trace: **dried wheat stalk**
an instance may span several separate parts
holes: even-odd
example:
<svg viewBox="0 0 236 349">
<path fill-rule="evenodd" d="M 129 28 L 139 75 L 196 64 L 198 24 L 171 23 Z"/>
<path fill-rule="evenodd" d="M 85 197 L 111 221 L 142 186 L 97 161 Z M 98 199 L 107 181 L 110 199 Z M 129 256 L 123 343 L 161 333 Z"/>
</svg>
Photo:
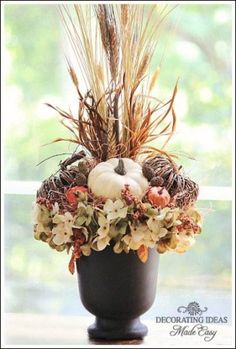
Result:
<svg viewBox="0 0 236 349">
<path fill-rule="evenodd" d="M 149 84 L 147 77 L 149 65 L 158 40 L 159 30 L 161 24 L 171 10 L 170 6 L 131 4 L 114 5 L 108 4 L 89 5 L 75 4 L 72 10 L 67 4 L 60 7 L 64 24 L 78 63 L 80 75 L 77 74 L 77 70 L 68 62 L 68 69 L 73 83 L 78 93 L 79 102 L 77 116 L 56 107 L 49 105 L 57 110 L 62 117 L 62 123 L 73 133 L 73 138 L 67 140 L 84 146 L 91 154 L 99 160 L 120 156 L 134 158 L 140 155 L 150 156 L 156 151 L 162 154 L 166 154 L 165 147 L 174 132 L 176 123 L 176 116 L 174 110 L 174 101 L 178 87 L 175 86 L 172 96 L 167 102 L 162 102 L 147 95 L 153 88 L 159 74 L 159 69 L 154 73 Z M 151 142 L 161 137 L 166 140 L 158 149 L 151 146 Z M 82 91 L 82 78 L 87 86 L 87 91 Z M 54 141 L 62 141 L 61 137 Z"/>
</svg>

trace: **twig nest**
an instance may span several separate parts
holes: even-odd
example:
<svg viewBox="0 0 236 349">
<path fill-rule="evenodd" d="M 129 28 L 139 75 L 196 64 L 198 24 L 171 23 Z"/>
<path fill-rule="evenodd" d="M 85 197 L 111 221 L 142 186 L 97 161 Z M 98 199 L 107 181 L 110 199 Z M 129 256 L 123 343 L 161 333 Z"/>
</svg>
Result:
<svg viewBox="0 0 236 349">
<path fill-rule="evenodd" d="M 193 181 L 187 177 L 184 177 L 184 184 L 182 192 L 180 192 L 176 195 L 175 200 L 176 206 L 181 208 L 185 209 L 193 205 L 196 201 L 198 197 L 199 193 L 199 186 Z"/>
<path fill-rule="evenodd" d="M 151 173 L 150 169 L 153 171 L 154 175 L 148 180 L 150 180 L 155 177 L 160 177 L 162 178 L 164 182 L 163 184 L 169 192 L 169 190 L 174 183 L 175 177 L 178 173 L 179 174 L 180 169 L 174 161 L 167 157 L 162 155 L 158 155 L 152 158 L 151 158 L 144 162 L 143 167 L 143 169 L 146 168 L 145 172 L 149 171 L 149 173 Z"/>
<path fill-rule="evenodd" d="M 93 158 L 87 159 L 86 158 L 84 159 L 78 163 L 77 167 L 80 173 L 84 174 L 86 178 L 87 178 L 90 172 L 97 164 L 98 163 L 96 159 Z"/>
<path fill-rule="evenodd" d="M 97 163 L 96 159 L 90 158 L 89 159 L 83 158 L 86 155 L 81 152 L 80 153 L 74 154 L 60 163 L 60 170 L 58 175 L 53 175 L 48 178 L 42 182 L 41 186 L 37 192 L 37 198 L 40 198 L 48 200 L 53 204 L 57 202 L 60 208 L 63 209 L 71 210 L 70 204 L 66 197 L 66 193 L 69 188 L 79 187 L 81 188 L 87 186 L 87 179 L 88 175 L 91 170 Z M 80 160 L 77 165 L 71 165 L 76 161 Z M 71 197 L 72 202 L 74 197 Z"/>
<path fill-rule="evenodd" d="M 154 177 L 155 177 L 155 173 L 154 169 L 150 166 L 147 165 L 149 164 L 144 164 L 142 168 L 143 175 L 147 178 L 148 182 L 149 181 Z"/>
<path fill-rule="evenodd" d="M 165 207 L 169 204 L 170 200 L 170 196 L 168 192 L 165 188 L 161 187 L 151 187 L 148 192 L 147 195 L 148 200 L 152 205 L 160 208 L 164 208 Z"/>
<path fill-rule="evenodd" d="M 150 186 L 157 187 L 161 186 L 165 187 L 176 206 L 181 208 L 185 208 L 192 205 L 197 199 L 199 192 L 199 188 L 197 184 L 182 173 L 181 172 L 182 166 L 178 166 L 173 160 L 165 156 L 161 155 L 158 155 L 145 161 L 143 165 L 143 172 L 146 177 L 150 182 Z"/>
<path fill-rule="evenodd" d="M 121 198 L 121 191 L 127 186 L 129 186 L 130 192 L 134 195 L 141 199 L 144 195 L 149 185 L 147 180 L 144 176 L 142 172 L 142 167 L 136 162 L 131 159 L 127 158 L 112 158 L 104 162 L 99 163 L 89 174 L 88 179 L 88 186 L 94 195 L 98 196 L 102 196 L 106 198 L 112 199 L 116 199 Z"/>
<path fill-rule="evenodd" d="M 163 178 L 159 176 L 154 176 L 150 181 L 150 185 L 153 186 L 159 187 L 163 186 L 164 182 Z"/>
</svg>

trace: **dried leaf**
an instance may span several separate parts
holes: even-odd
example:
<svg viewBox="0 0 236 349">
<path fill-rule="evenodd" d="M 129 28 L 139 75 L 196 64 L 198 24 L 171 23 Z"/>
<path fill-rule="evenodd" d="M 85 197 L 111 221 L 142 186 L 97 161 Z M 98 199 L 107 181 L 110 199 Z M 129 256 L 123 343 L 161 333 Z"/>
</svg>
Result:
<svg viewBox="0 0 236 349">
<path fill-rule="evenodd" d="M 75 271 L 75 258 L 73 252 L 69 263 L 68 268 L 71 274 L 73 275 Z"/>
<path fill-rule="evenodd" d="M 141 245 L 137 251 L 138 256 L 140 260 L 144 263 L 147 261 L 148 257 L 148 249 L 145 245 Z"/>
</svg>

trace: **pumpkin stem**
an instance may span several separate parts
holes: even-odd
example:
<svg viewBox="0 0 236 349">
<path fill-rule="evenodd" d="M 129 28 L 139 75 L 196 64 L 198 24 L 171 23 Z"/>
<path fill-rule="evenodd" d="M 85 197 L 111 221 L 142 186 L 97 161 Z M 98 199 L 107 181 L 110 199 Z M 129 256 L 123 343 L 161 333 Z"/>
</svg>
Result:
<svg viewBox="0 0 236 349">
<path fill-rule="evenodd" d="M 117 174 L 121 175 L 125 175 L 126 173 L 123 159 L 121 158 L 119 158 L 117 167 L 114 168 L 114 170 Z"/>
</svg>

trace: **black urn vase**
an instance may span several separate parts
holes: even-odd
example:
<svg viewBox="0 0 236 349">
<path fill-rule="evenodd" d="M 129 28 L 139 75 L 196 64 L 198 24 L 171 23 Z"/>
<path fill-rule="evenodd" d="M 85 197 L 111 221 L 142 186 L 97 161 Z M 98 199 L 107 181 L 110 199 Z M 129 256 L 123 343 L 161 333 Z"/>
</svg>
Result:
<svg viewBox="0 0 236 349">
<path fill-rule="evenodd" d="M 89 257 L 83 256 L 77 260 L 77 269 L 80 295 L 82 303 L 88 311 L 96 316 L 95 323 L 88 328 L 89 337 L 95 339 L 106 339 L 110 340 L 121 339 L 137 339 L 145 336 L 148 330 L 146 326 L 140 322 L 139 316 L 147 311 L 153 303 L 155 298 L 156 290 L 159 255 L 155 249 L 149 249 L 149 257 L 146 263 L 140 261 L 135 251 L 131 251 L 127 254 L 123 252 L 119 254 L 114 253 L 111 246 L 107 246 L 104 250 L 99 252 L 93 251 Z"/>
</svg>

